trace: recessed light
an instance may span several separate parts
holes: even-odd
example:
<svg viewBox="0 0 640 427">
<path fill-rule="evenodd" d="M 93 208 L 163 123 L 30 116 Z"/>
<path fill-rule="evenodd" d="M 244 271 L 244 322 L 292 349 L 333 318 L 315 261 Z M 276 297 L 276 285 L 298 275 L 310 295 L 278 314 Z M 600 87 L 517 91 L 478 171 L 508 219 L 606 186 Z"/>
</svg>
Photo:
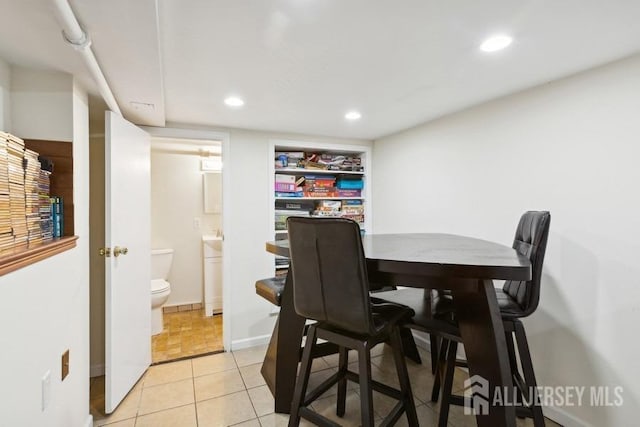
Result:
<svg viewBox="0 0 640 427">
<path fill-rule="evenodd" d="M 244 101 L 241 98 L 233 96 L 232 96 L 225 98 L 224 102 L 227 106 L 234 107 L 240 107 L 244 105 Z"/>
<path fill-rule="evenodd" d="M 511 36 L 505 35 L 495 35 L 490 37 L 483 42 L 480 46 L 480 50 L 487 52 L 493 52 L 501 50 L 507 47 L 511 44 L 513 40 Z"/>
<path fill-rule="evenodd" d="M 350 111 L 345 114 L 345 119 L 353 121 L 361 118 L 361 113 L 357 111 Z"/>
</svg>

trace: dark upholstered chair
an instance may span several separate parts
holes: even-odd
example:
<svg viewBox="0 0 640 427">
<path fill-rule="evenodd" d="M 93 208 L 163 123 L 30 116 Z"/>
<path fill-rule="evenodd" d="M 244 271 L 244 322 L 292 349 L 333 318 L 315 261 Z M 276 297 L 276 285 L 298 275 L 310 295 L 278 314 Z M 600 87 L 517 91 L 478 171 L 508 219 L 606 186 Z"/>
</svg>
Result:
<svg viewBox="0 0 640 427">
<path fill-rule="evenodd" d="M 536 387 L 536 381 L 524 327 L 520 319 L 528 316 L 536 310 L 540 296 L 540 283 L 550 224 L 550 213 L 545 211 L 530 211 L 523 214 L 517 227 L 512 247 L 530 259 L 532 267 L 532 279 L 528 281 L 506 281 L 501 290 L 496 288 L 496 294 L 504 326 L 511 370 L 515 386 L 525 402 L 529 401 L 528 391 Z M 418 290 L 406 289 L 389 293 L 379 293 L 377 297 L 412 307 L 416 314 L 407 326 L 440 335 L 438 372 L 432 393 L 432 401 L 437 401 L 440 393 L 440 385 L 442 385 L 442 397 L 440 407 L 439 426 L 447 426 L 449 404 L 464 405 L 462 396 L 452 396 L 451 391 L 455 365 L 466 365 L 457 361 L 456 354 L 458 345 L 461 341 L 460 333 L 456 325 L 453 303 L 450 293 L 444 292 L 433 292 L 429 306 L 420 302 Z M 544 419 L 540 405 L 517 408 L 517 415 L 533 418 L 535 427 L 544 426 Z M 513 337 L 519 350 L 516 355 Z M 519 356 L 522 374 L 518 365 L 517 356 Z"/>
<path fill-rule="evenodd" d="M 369 287 L 364 254 L 358 224 L 348 219 L 332 218 L 303 218 L 289 217 L 288 223 L 290 250 L 290 259 L 295 310 L 300 316 L 317 321 L 309 327 L 291 409 L 289 426 L 298 426 L 301 417 L 321 426 L 336 426 L 333 422 L 311 410 L 308 405 L 335 384 L 339 384 L 336 415 L 343 416 L 345 412 L 347 380 L 359 382 L 360 390 L 362 426 L 374 426 L 372 389 L 397 399 L 398 403 L 383 422 L 384 426 L 393 425 L 405 411 L 409 425 L 416 426 L 418 422 L 400 338 L 400 325 L 414 314 L 410 308 L 390 303 L 372 303 L 369 296 Z M 313 350 L 319 338 L 339 345 L 339 371 L 312 391 L 307 393 Z M 392 346 L 400 384 L 400 391 L 371 379 L 370 350 L 376 345 L 389 340 Z M 347 369 L 349 348 L 358 351 L 359 374 L 353 373 Z"/>
<path fill-rule="evenodd" d="M 277 306 L 281 306 L 281 302 L 282 294 L 284 290 L 285 282 L 285 277 L 270 277 L 272 278 L 267 278 L 256 281 L 255 286 L 256 294 L 261 296 L 268 301 Z"/>
</svg>

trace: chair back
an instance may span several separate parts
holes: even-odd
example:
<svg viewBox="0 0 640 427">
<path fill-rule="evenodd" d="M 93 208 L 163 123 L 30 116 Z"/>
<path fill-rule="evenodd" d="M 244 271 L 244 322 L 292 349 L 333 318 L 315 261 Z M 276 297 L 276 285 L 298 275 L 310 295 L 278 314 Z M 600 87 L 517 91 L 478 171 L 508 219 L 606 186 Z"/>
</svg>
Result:
<svg viewBox="0 0 640 427">
<path fill-rule="evenodd" d="M 373 330 L 373 322 L 370 303 L 365 258 L 358 224 L 352 220 L 339 218 L 312 218 L 288 217 L 287 223 L 290 252 L 290 267 L 293 279 L 293 290 L 295 311 L 302 317 L 319 321 L 337 328 L 359 334 L 370 334 Z"/>
<path fill-rule="evenodd" d="M 520 306 L 523 311 L 520 317 L 526 317 L 535 311 L 538 305 L 540 296 L 540 287 L 543 264 L 547 243 L 551 217 L 549 212 L 545 211 L 528 211 L 523 214 L 519 222 L 512 247 L 521 254 L 527 256 L 531 262 L 532 272 L 532 279 L 529 281 L 506 281 L 503 287 L 503 291 L 513 298 Z"/>
</svg>

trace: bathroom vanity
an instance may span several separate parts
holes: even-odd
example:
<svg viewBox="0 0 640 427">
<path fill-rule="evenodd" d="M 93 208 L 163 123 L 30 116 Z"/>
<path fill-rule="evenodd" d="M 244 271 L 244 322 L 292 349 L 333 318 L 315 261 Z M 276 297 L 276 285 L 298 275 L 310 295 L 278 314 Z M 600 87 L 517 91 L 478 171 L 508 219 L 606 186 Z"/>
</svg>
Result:
<svg viewBox="0 0 640 427">
<path fill-rule="evenodd" d="M 222 313 L 222 262 L 223 258 L 222 243 L 222 237 L 215 235 L 203 235 L 202 239 L 203 243 L 204 281 L 204 299 L 205 315 L 210 316 L 217 314 Z"/>
</svg>

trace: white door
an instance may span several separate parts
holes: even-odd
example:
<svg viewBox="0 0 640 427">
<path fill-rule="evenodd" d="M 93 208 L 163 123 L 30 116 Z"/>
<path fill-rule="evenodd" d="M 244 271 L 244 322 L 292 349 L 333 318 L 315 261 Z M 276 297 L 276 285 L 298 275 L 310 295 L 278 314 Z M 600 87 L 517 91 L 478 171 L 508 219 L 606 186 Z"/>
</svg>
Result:
<svg viewBox="0 0 640 427">
<path fill-rule="evenodd" d="M 149 134 L 115 114 L 107 110 L 105 121 L 105 153 L 106 233 L 105 246 L 111 249 L 111 256 L 106 258 L 106 277 L 105 332 L 106 336 L 105 373 L 106 377 L 105 398 L 105 412 L 111 414 L 150 365 L 151 357 L 150 324 L 150 140 Z"/>
</svg>

